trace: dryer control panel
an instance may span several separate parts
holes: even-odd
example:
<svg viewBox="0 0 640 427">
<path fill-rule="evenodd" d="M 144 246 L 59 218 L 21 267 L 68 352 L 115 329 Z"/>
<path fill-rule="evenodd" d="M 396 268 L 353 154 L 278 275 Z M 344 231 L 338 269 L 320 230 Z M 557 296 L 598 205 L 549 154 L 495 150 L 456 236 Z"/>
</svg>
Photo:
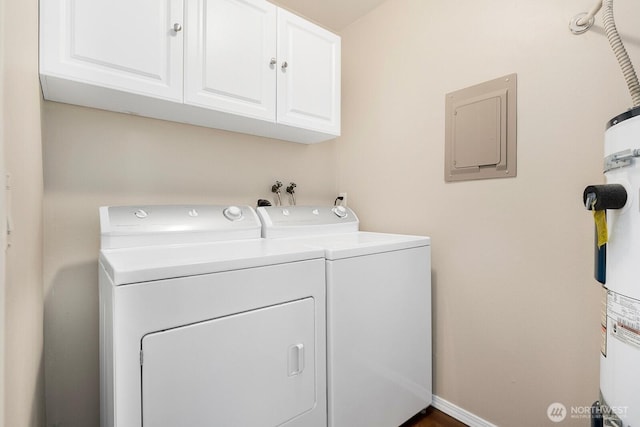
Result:
<svg viewBox="0 0 640 427">
<path fill-rule="evenodd" d="M 141 205 L 137 206 L 113 206 L 100 208 L 101 249 L 143 246 L 148 246 L 156 244 L 180 244 L 225 241 L 260 237 L 261 224 L 254 210 L 248 206 L 192 205 Z"/>
</svg>

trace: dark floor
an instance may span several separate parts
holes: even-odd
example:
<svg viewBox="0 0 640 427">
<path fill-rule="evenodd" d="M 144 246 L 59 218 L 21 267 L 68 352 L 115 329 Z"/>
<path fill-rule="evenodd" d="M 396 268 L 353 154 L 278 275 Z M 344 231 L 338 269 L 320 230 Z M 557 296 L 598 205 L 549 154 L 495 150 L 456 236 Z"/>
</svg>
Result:
<svg viewBox="0 0 640 427">
<path fill-rule="evenodd" d="M 467 425 L 434 408 L 430 407 L 426 409 L 425 414 L 419 414 L 414 417 L 399 427 L 466 427 Z"/>
</svg>

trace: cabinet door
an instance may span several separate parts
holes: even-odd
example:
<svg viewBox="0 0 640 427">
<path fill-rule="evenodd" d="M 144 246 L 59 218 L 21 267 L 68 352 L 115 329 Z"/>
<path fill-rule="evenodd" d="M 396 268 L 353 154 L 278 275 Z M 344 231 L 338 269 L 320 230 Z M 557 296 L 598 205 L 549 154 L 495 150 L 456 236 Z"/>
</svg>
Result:
<svg viewBox="0 0 640 427">
<path fill-rule="evenodd" d="M 278 9 L 278 76 L 277 115 L 279 123 L 340 135 L 341 47 L 340 37 L 285 10 Z"/>
<path fill-rule="evenodd" d="M 307 415 L 318 403 L 316 394 L 315 333 L 314 298 L 305 299 L 264 308 L 147 335 L 142 339 L 142 401 L 144 426 L 156 427 L 265 426 L 278 426 L 294 418 Z"/>
<path fill-rule="evenodd" d="M 262 0 L 194 0 L 187 2 L 185 103 L 271 121 L 275 121 L 276 74 L 275 69 L 276 49 L 276 6 Z"/>
<path fill-rule="evenodd" d="M 183 9 L 182 0 L 98 0 L 86 1 L 80 0 L 40 0 L 40 60 L 41 74 L 69 79 L 123 91 L 182 101 L 182 23 Z"/>
</svg>

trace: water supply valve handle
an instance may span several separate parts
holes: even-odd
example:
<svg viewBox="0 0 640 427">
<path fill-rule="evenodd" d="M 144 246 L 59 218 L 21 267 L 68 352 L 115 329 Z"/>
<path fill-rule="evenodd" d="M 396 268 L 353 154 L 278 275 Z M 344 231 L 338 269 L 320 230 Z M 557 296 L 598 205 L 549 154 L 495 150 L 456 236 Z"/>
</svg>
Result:
<svg viewBox="0 0 640 427">
<path fill-rule="evenodd" d="M 295 192 L 295 187 L 297 186 L 294 182 L 290 182 L 290 185 L 286 188 L 286 192 L 290 194 L 294 194 Z"/>
<path fill-rule="evenodd" d="M 278 181 L 275 181 L 277 182 L 273 185 L 272 186 L 271 191 L 274 193 L 278 193 L 280 192 L 280 188 L 283 186 L 282 182 Z"/>
<path fill-rule="evenodd" d="M 290 182 L 290 185 L 286 188 L 286 192 L 291 195 L 292 203 L 295 207 L 296 203 L 295 192 L 295 187 L 297 186 L 294 182 Z"/>
<path fill-rule="evenodd" d="M 271 189 L 272 193 L 275 193 L 277 197 L 276 204 L 276 206 L 280 206 L 282 205 L 281 196 L 280 197 L 281 192 L 281 188 L 283 185 L 281 181 L 276 181 L 274 185 L 272 185 Z"/>
</svg>

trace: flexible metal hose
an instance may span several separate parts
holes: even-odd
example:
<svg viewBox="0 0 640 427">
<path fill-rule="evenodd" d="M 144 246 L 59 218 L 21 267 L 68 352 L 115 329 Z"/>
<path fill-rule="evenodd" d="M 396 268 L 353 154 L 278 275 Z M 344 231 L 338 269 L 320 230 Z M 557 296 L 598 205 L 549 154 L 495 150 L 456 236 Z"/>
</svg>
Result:
<svg viewBox="0 0 640 427">
<path fill-rule="evenodd" d="M 620 65 L 629 90 L 631 95 L 634 108 L 640 105 L 640 85 L 632 63 L 624 46 L 616 28 L 613 13 L 613 0 L 605 0 L 603 4 L 604 8 L 603 17 L 604 28 L 611 47 Z"/>
</svg>

